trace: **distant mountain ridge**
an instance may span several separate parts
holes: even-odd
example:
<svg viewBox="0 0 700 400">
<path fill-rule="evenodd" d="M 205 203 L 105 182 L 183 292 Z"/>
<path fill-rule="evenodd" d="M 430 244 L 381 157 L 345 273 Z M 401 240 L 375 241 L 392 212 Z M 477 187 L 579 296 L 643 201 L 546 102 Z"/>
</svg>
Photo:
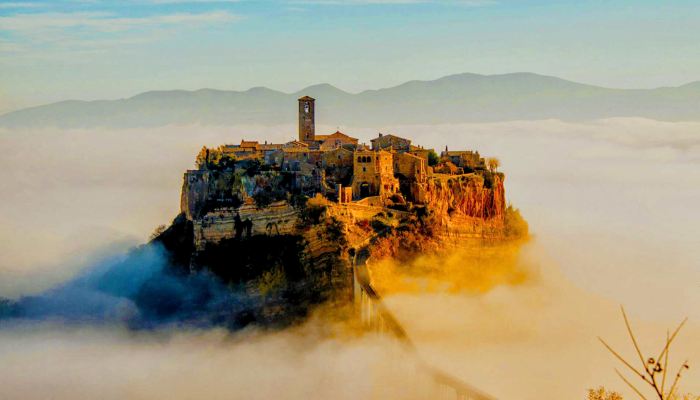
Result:
<svg viewBox="0 0 700 400">
<path fill-rule="evenodd" d="M 263 87 L 256 87 L 243 91 L 218 90 L 214 89 L 153 91 L 145 92 L 126 99 L 87 101 L 71 100 L 18 110 L 0 115 L 0 127 L 120 128 L 191 124 L 216 125 L 251 124 L 273 125 L 296 122 L 296 98 L 309 94 L 317 99 L 318 122 L 322 124 L 360 126 L 378 126 L 396 124 L 425 124 L 550 119 L 573 120 L 589 120 L 614 117 L 640 117 L 666 121 L 700 121 L 700 81 L 680 86 L 649 89 L 614 89 L 578 83 L 554 77 L 528 73 L 515 73 L 499 75 L 484 75 L 464 73 L 427 81 L 410 81 L 394 87 L 365 91 L 355 94 L 346 92 L 328 84 L 314 85 L 294 93 L 286 93 Z"/>
</svg>

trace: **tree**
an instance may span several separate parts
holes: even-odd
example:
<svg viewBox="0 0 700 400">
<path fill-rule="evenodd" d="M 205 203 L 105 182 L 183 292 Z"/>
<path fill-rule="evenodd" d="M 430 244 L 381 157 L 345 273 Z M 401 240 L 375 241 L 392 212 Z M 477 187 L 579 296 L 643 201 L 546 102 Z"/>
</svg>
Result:
<svg viewBox="0 0 700 400">
<path fill-rule="evenodd" d="M 428 154 L 428 165 L 430 166 L 434 166 L 438 164 L 439 162 L 439 158 L 437 154 L 434 150 L 431 149 Z"/>
<path fill-rule="evenodd" d="M 496 168 L 497 170 L 500 165 L 500 162 L 498 158 L 488 158 L 487 161 L 488 168 L 489 168 L 491 172 L 495 172 Z"/>
<path fill-rule="evenodd" d="M 622 396 L 618 393 L 613 391 L 607 391 L 604 387 L 600 387 L 596 389 L 589 389 L 588 391 L 587 400 L 623 400 Z"/>
</svg>

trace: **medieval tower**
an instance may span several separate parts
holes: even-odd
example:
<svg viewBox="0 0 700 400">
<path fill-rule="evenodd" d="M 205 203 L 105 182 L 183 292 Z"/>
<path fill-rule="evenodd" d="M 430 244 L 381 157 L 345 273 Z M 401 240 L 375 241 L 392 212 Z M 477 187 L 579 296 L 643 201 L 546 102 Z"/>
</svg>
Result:
<svg viewBox="0 0 700 400">
<path fill-rule="evenodd" d="M 299 142 L 310 142 L 315 141 L 315 99 L 308 96 L 305 96 L 298 99 L 299 105 Z"/>
</svg>

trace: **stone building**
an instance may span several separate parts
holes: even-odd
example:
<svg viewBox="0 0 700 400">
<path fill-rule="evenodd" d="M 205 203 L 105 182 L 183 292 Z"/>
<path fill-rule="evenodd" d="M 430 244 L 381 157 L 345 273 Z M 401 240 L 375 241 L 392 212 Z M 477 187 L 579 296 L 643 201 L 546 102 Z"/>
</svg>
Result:
<svg viewBox="0 0 700 400">
<path fill-rule="evenodd" d="M 340 147 L 335 149 L 326 151 L 322 151 L 321 159 L 322 161 L 322 166 L 325 168 L 332 168 L 353 167 L 353 151 L 343 147 Z"/>
<path fill-rule="evenodd" d="M 299 142 L 310 143 L 315 142 L 315 99 L 309 96 L 304 96 L 298 99 L 299 113 L 299 127 L 298 131 L 299 135 Z"/>
<path fill-rule="evenodd" d="M 353 153 L 354 161 L 352 188 L 354 197 L 360 199 L 365 197 L 374 196 L 387 197 L 399 192 L 399 184 L 398 179 L 394 176 L 393 161 L 391 152 L 381 150 L 375 151 L 364 148 L 360 148 Z"/>
<path fill-rule="evenodd" d="M 221 145 L 216 151 L 220 152 L 220 154 L 239 160 L 245 160 L 254 159 L 267 160 L 271 153 L 282 148 L 282 144 L 260 143 L 257 141 L 248 141 L 242 140 L 239 145 Z"/>
<path fill-rule="evenodd" d="M 393 159 L 393 173 L 401 178 L 421 183 L 425 182 L 427 178 L 427 161 L 421 157 L 408 153 L 399 153 L 395 152 L 392 153 Z"/>
<path fill-rule="evenodd" d="M 266 151 L 264 155 L 264 163 L 271 166 L 277 167 L 282 166 L 284 159 L 284 153 L 282 149 L 276 149 L 278 150 Z"/>
<path fill-rule="evenodd" d="M 449 151 L 447 147 L 445 149 L 441 154 L 441 159 L 444 161 L 449 161 L 458 167 L 466 169 L 476 169 L 485 168 L 485 160 L 480 155 L 478 151 Z"/>
<path fill-rule="evenodd" d="M 429 158 L 429 154 L 435 150 L 433 149 L 426 149 L 421 146 L 418 146 L 410 145 L 408 153 L 422 158 L 426 161 L 427 164 Z"/>
<path fill-rule="evenodd" d="M 239 145 L 225 145 L 219 146 L 218 150 L 224 155 L 240 160 L 244 159 L 248 159 L 263 158 L 263 153 L 258 142 L 256 141 L 248 141 L 242 140 Z"/>
<path fill-rule="evenodd" d="M 283 158 L 282 165 L 283 169 L 297 171 L 299 170 L 301 164 L 310 164 L 314 166 L 321 166 L 322 151 L 301 147 L 282 148 Z"/>
<path fill-rule="evenodd" d="M 381 133 L 379 133 L 378 137 L 374 139 L 371 139 L 372 150 L 394 150 L 400 152 L 409 152 L 411 145 L 411 140 L 403 138 L 390 134 L 385 135 Z"/>
<path fill-rule="evenodd" d="M 357 146 L 358 142 L 358 139 L 349 136 L 339 131 L 337 131 L 332 134 L 328 135 L 316 135 L 316 141 L 319 142 L 319 148 L 322 150 L 330 150 L 338 148 L 343 146 L 352 147 Z"/>
</svg>

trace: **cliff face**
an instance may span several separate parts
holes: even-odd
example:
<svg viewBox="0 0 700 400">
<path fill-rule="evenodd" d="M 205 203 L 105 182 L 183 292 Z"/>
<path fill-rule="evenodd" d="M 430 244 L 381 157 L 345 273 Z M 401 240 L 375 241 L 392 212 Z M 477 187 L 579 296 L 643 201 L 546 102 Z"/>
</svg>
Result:
<svg viewBox="0 0 700 400">
<path fill-rule="evenodd" d="M 191 221 L 200 217 L 209 195 L 209 174 L 204 171 L 188 171 L 184 176 L 180 204 L 181 213 L 185 215 L 187 219 Z"/>
<path fill-rule="evenodd" d="M 305 315 L 313 305 L 330 301 L 347 304 L 352 297 L 352 250 L 368 244 L 367 239 L 379 236 L 370 247 L 373 257 L 410 258 L 420 253 L 430 253 L 450 244 L 479 246 L 480 241 L 506 238 L 507 220 L 503 175 L 486 171 L 468 174 L 433 174 L 406 186 L 415 202 L 410 204 L 399 199 L 385 204 L 374 196 L 348 203 L 332 202 L 320 195 L 311 199 L 301 194 L 307 186 L 299 176 L 285 171 L 262 171 L 259 163 L 221 170 L 202 169 L 185 172 L 181 198 L 181 214 L 176 221 L 179 229 L 169 229 L 164 243 L 184 272 L 194 274 L 204 270 L 214 273 L 229 287 L 243 288 L 253 301 L 247 317 L 258 323 L 273 324 L 288 322 Z"/>
<path fill-rule="evenodd" d="M 294 234 L 298 220 L 298 211 L 291 206 L 287 201 L 278 201 L 260 209 L 255 204 L 245 204 L 236 209 L 232 208 L 221 208 L 204 213 L 200 218 L 194 219 L 193 223 L 194 231 L 194 246 L 197 251 L 203 250 L 208 243 L 217 243 L 226 239 L 232 239 L 236 237 L 236 215 L 243 221 L 250 221 L 252 235 L 269 235 Z"/>
<path fill-rule="evenodd" d="M 499 174 L 490 174 L 487 188 L 484 176 L 474 174 L 462 175 L 435 175 L 426 182 L 422 195 L 426 205 L 437 214 L 444 218 L 461 216 L 477 218 L 494 225 L 503 224 L 506 210 L 503 176 Z"/>
<path fill-rule="evenodd" d="M 278 200 L 286 200 L 297 183 L 293 174 L 275 171 L 260 171 L 256 164 L 247 169 L 241 168 L 234 170 L 191 170 L 184 173 L 183 185 L 181 193 L 181 211 L 191 220 L 200 219 L 209 212 L 221 209 L 236 209 L 244 205 L 257 204 L 261 209 Z"/>
<path fill-rule="evenodd" d="M 194 242 L 193 247 L 196 252 L 204 251 L 208 245 L 214 245 L 224 240 L 234 239 L 252 235 L 306 235 L 310 248 L 323 249 L 323 243 L 300 228 L 300 209 L 291 205 L 283 177 L 269 173 L 250 176 L 243 171 L 235 172 L 206 171 L 189 171 L 185 174 L 181 199 L 182 213 L 192 225 Z M 503 175 L 498 173 L 455 175 L 433 174 L 427 180 L 412 187 L 416 198 L 431 215 L 431 230 L 437 239 L 445 240 L 451 237 L 491 238 L 504 236 L 506 215 L 505 193 Z M 348 225 L 371 221 L 387 209 L 361 201 L 348 204 L 327 203 L 323 208 L 334 218 Z M 239 224 L 243 221 L 250 224 L 249 232 L 237 227 L 237 219 Z M 411 211 L 389 210 L 394 214 L 412 215 Z M 285 200 L 275 200 L 280 192 L 287 195 Z M 260 205 L 260 195 L 270 202 Z"/>
</svg>

